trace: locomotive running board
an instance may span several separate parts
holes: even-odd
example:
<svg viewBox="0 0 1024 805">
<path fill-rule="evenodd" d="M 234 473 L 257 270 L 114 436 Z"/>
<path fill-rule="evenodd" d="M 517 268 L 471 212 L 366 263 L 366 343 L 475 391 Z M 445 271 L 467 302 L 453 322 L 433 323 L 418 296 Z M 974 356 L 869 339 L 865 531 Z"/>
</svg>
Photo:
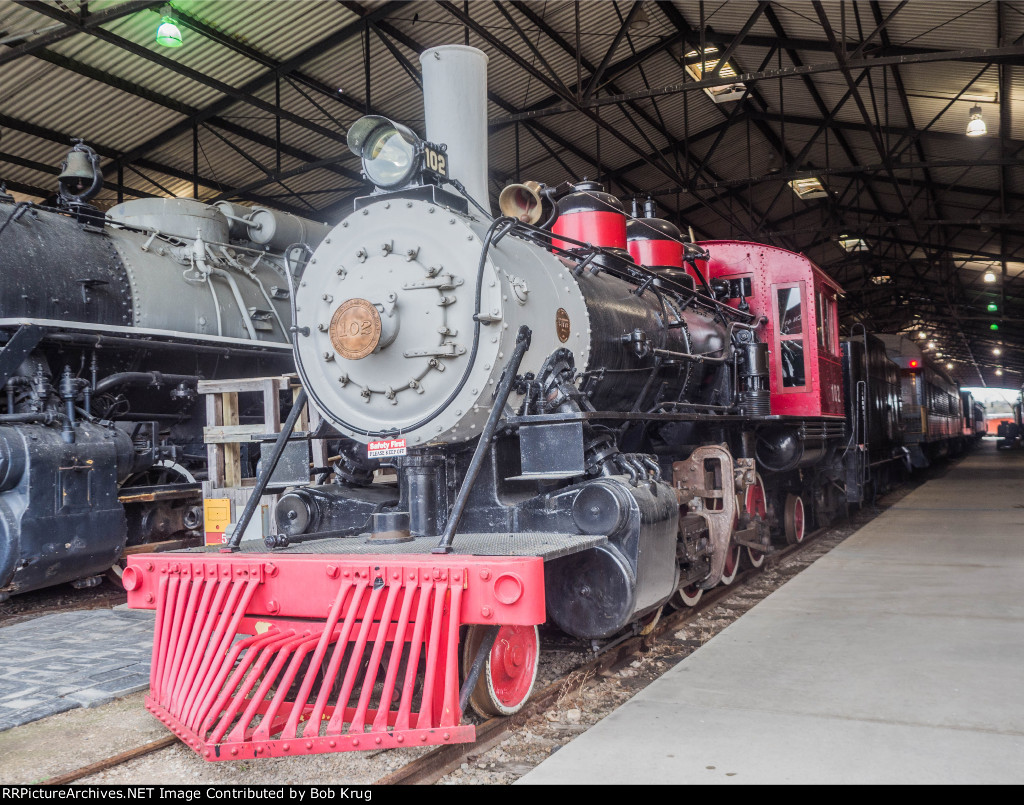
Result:
<svg viewBox="0 0 1024 805">
<path fill-rule="evenodd" d="M 202 757 L 212 761 L 468 742 L 475 740 L 475 727 L 463 724 L 459 701 L 459 628 L 466 623 L 534 625 L 544 622 L 543 561 L 540 557 L 267 555 L 152 554 L 132 556 L 123 576 L 131 607 L 157 610 L 147 708 Z"/>
</svg>

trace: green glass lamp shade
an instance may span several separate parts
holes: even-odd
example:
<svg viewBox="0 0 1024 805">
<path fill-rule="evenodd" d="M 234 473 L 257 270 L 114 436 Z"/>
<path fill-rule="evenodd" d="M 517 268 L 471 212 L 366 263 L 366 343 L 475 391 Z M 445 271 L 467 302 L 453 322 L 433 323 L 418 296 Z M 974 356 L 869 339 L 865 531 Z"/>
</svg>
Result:
<svg viewBox="0 0 1024 805">
<path fill-rule="evenodd" d="M 156 42 L 161 45 L 167 47 L 179 47 L 183 44 L 181 32 L 173 20 L 169 16 L 164 16 L 158 29 L 156 37 Z"/>
</svg>

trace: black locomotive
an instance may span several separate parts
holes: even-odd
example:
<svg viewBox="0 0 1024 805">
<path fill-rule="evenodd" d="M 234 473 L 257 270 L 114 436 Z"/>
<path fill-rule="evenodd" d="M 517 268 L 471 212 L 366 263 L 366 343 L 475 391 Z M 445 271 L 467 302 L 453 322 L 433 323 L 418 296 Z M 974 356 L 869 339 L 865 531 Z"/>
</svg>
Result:
<svg viewBox="0 0 1024 805">
<path fill-rule="evenodd" d="M 653 214 L 628 221 L 621 203 L 592 182 L 554 188 L 530 182 L 505 189 L 496 219 L 480 204 L 487 191 L 484 55 L 470 47 L 444 47 L 422 55 L 429 141 L 382 117 L 366 117 L 349 128 L 349 143 L 375 187 L 308 257 L 296 293 L 295 360 L 305 391 L 330 425 L 350 442 L 330 477 L 291 490 L 277 505 L 279 533 L 263 543 L 240 541 L 251 504 L 225 549 L 131 557 L 124 578 L 131 606 L 157 609 L 153 683 L 147 706 L 208 760 L 472 741 L 467 707 L 486 715 L 516 712 L 531 694 L 540 646 L 537 625 L 547 622 L 601 650 L 650 623 L 664 605 L 693 605 L 705 589 L 733 580 L 743 555 L 756 566 L 781 543 L 798 541 L 897 478 L 907 463 L 899 372 L 880 341 L 862 332 L 840 339 L 836 283 L 803 256 L 761 244 L 730 241 L 684 244 L 678 229 Z M 286 426 L 261 470 L 256 498 L 291 436 Z"/>
<path fill-rule="evenodd" d="M 86 145 L 77 144 L 62 167 L 59 192 L 50 207 L 19 201 L 0 193 L 0 384 L 5 396 L 0 415 L 0 598 L 62 582 L 91 586 L 120 559 L 125 546 L 202 533 L 199 485 L 205 470 L 202 405 L 196 404 L 198 379 L 274 375 L 292 371 L 285 249 L 294 243 L 316 245 L 327 227 L 281 213 L 226 204 L 210 205 L 187 199 L 145 199 L 118 204 L 104 214 L 88 203 L 102 185 L 96 156 Z"/>
</svg>

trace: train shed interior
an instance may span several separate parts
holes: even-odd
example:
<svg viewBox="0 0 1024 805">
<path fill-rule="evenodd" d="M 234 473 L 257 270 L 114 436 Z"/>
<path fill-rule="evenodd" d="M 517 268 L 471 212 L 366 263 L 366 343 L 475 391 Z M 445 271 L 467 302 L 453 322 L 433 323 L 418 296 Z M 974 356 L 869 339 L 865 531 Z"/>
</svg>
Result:
<svg viewBox="0 0 1024 805">
<path fill-rule="evenodd" d="M 701 240 L 745 239 L 805 253 L 843 287 L 843 323 L 917 336 L 963 386 L 1019 389 L 1024 368 L 1020 303 L 1024 254 L 1020 228 L 1022 182 L 1024 13 L 1016 2 L 664 2 L 280 2 L 202 0 L 99 2 L 39 1 L 6 3 L 0 17 L 0 96 L 0 175 L 15 198 L 47 199 L 72 138 L 80 137 L 100 155 L 105 184 L 96 204 L 109 206 L 124 199 L 173 196 L 268 206 L 334 224 L 367 187 L 344 141 L 349 124 L 366 114 L 378 114 L 423 129 L 418 53 L 440 44 L 469 44 L 489 55 L 490 200 L 511 182 L 595 179 L 623 200 L 654 198 L 660 214 Z M 156 30 L 168 12 L 180 31 L 180 48 L 157 43 Z"/>
<path fill-rule="evenodd" d="M 1024 546 L 1024 0 L 5 0 L 0 18 L 0 783 L 161 784 L 708 784 L 1024 782 L 1019 578 Z M 484 135 L 480 177 L 458 163 L 476 117 Z M 390 185 L 385 130 L 414 166 Z M 627 251 L 626 232 L 664 232 L 673 258 L 657 261 L 657 236 Z M 457 148 L 426 139 L 434 101 Z M 608 210 L 621 204 L 622 244 L 604 243 Z M 471 65 L 485 65 L 482 115 L 457 95 L 481 87 Z M 50 757 L 63 738 L 88 748 Z M 561 650 L 579 664 L 561 682 Z"/>
</svg>

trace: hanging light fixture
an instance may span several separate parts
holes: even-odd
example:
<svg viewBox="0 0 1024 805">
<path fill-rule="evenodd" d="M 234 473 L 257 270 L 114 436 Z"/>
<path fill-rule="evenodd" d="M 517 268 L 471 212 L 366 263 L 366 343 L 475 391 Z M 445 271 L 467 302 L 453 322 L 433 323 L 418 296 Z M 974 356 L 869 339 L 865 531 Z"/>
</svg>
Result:
<svg viewBox="0 0 1024 805">
<path fill-rule="evenodd" d="M 645 8 L 641 5 L 629 26 L 631 31 L 639 31 L 647 28 L 651 23 Z"/>
<path fill-rule="evenodd" d="M 994 272 L 988 269 L 984 274 L 983 278 L 985 283 L 992 283 L 996 281 L 996 276 Z"/>
<path fill-rule="evenodd" d="M 998 376 L 1002 376 L 1003 372 L 1004 371 L 1000 368 L 998 368 L 995 370 L 995 374 Z"/>
<path fill-rule="evenodd" d="M 967 136 L 975 137 L 987 134 L 987 127 L 985 122 L 982 117 L 982 111 L 981 107 L 976 105 L 970 109 L 970 119 L 966 131 Z"/>
<path fill-rule="evenodd" d="M 182 35 L 172 15 L 173 11 L 170 5 L 168 4 L 163 7 L 161 21 L 156 34 L 156 42 L 162 46 L 172 48 L 179 47 L 183 44 Z"/>
<path fill-rule="evenodd" d="M 999 324 L 997 323 L 991 323 L 990 326 L 990 330 L 994 331 L 998 331 L 999 329 Z"/>
<path fill-rule="evenodd" d="M 988 303 L 987 308 L 988 312 L 997 312 L 998 310 L 998 305 L 994 303 Z"/>
<path fill-rule="evenodd" d="M 997 356 L 1001 354 L 1001 349 L 997 347 L 993 349 L 993 354 Z"/>
</svg>

